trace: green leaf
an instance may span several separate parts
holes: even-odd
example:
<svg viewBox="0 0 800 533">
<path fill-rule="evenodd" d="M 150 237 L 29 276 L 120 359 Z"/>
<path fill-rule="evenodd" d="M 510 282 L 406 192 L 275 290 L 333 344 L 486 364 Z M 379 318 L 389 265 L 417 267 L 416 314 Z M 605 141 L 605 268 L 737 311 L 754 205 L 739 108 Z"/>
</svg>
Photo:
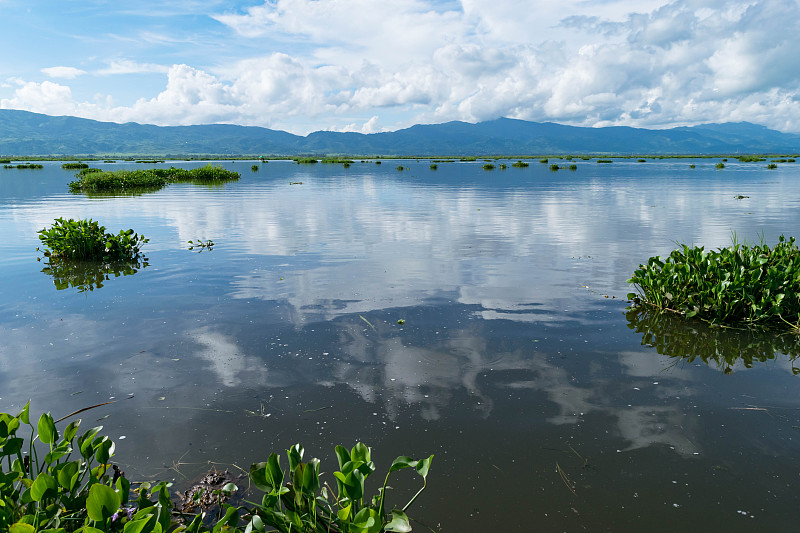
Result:
<svg viewBox="0 0 800 533">
<path fill-rule="evenodd" d="M 58 433 L 52 416 L 48 413 L 44 413 L 40 417 L 37 428 L 40 440 L 44 443 L 49 444 L 55 443 L 58 438 Z"/>
<path fill-rule="evenodd" d="M 30 400 L 29 400 L 17 416 L 24 424 L 29 425 L 30 423 L 29 418 L 29 414 Z"/>
<path fill-rule="evenodd" d="M 80 425 L 81 421 L 80 419 L 74 421 L 67 425 L 67 426 L 64 430 L 63 438 L 65 442 L 71 442 L 74 438 Z"/>
<path fill-rule="evenodd" d="M 344 521 L 348 521 L 349 519 L 352 508 L 352 503 L 349 503 L 348 505 L 342 508 L 337 511 L 337 516 L 340 520 Z"/>
<path fill-rule="evenodd" d="M 419 474 L 425 479 L 427 477 L 428 473 L 432 460 L 434 456 L 432 454 L 429 458 L 422 460 L 416 465 L 416 469 Z"/>
<path fill-rule="evenodd" d="M 340 470 L 343 468 L 346 463 L 350 461 L 350 454 L 342 445 L 337 445 L 335 448 L 335 452 L 337 456 L 338 461 Z"/>
<path fill-rule="evenodd" d="M 10 526 L 9 533 L 35 533 L 36 530 L 33 525 L 25 523 L 18 522 Z"/>
<path fill-rule="evenodd" d="M 124 533 L 149 533 L 153 531 L 157 523 L 157 517 L 153 514 L 144 514 L 144 515 L 126 523 L 124 527 Z"/>
<path fill-rule="evenodd" d="M 69 491 L 71 491 L 77 481 L 77 476 L 79 469 L 79 464 L 76 460 L 62 465 L 57 474 L 58 482 L 61 486 Z"/>
<path fill-rule="evenodd" d="M 44 498 L 49 496 L 50 497 L 54 496 L 58 490 L 58 483 L 54 477 L 46 473 L 40 473 L 32 483 L 30 496 L 35 501 L 40 501 Z"/>
<path fill-rule="evenodd" d="M 78 438 L 78 444 L 82 457 L 87 460 L 92 456 L 93 452 L 93 443 L 92 438 L 102 429 L 102 425 L 89 430 L 82 436 Z"/>
<path fill-rule="evenodd" d="M 370 462 L 370 448 L 360 442 L 355 445 L 351 451 L 351 460 L 354 461 Z"/>
<path fill-rule="evenodd" d="M 120 496 L 112 488 L 100 483 L 96 483 L 90 488 L 86 503 L 87 513 L 90 519 L 97 521 L 104 521 L 120 509 Z"/>
<path fill-rule="evenodd" d="M 385 531 L 401 533 L 409 533 L 412 529 L 410 525 L 408 517 L 402 511 L 394 510 L 392 512 L 392 518 L 384 527 Z"/>
<path fill-rule="evenodd" d="M 392 464 L 389 470 L 389 473 L 405 468 L 410 467 L 416 467 L 418 461 L 414 460 L 409 457 L 405 456 L 400 456 L 395 459 Z"/>
<path fill-rule="evenodd" d="M 103 436 L 101 439 L 96 439 L 93 445 L 95 452 L 95 458 L 100 464 L 107 464 L 111 456 L 113 456 L 115 447 L 113 442 L 107 436 Z"/>
</svg>

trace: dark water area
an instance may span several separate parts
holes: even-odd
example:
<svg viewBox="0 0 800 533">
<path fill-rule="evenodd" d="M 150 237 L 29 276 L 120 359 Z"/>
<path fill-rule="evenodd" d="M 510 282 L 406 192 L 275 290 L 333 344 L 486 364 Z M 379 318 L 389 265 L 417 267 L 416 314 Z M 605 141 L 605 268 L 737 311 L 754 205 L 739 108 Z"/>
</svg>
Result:
<svg viewBox="0 0 800 533">
<path fill-rule="evenodd" d="M 103 425 L 129 478 L 173 480 L 177 489 L 210 467 L 244 468 L 298 442 L 323 461 L 321 471 L 332 479 L 335 445 L 369 444 L 381 479 L 396 456 L 434 457 L 427 489 L 409 511 L 415 531 L 597 531 L 791 531 L 800 516 L 800 401 L 794 358 L 799 352 L 797 337 L 707 329 L 703 324 L 626 312 L 627 279 L 650 255 L 666 255 L 679 242 L 714 248 L 730 244 L 732 237 L 775 244 L 779 235 L 800 235 L 800 166 L 729 162 L 719 171 L 712 159 L 579 162 L 577 171 L 554 171 L 534 160 L 528 168 L 484 171 L 481 163 L 440 163 L 434 172 L 426 161 L 303 165 L 274 160 L 251 172 L 252 162 L 219 162 L 243 175 L 239 181 L 215 187 L 179 184 L 139 196 L 90 198 L 67 192 L 74 173 L 48 162 L 42 170 L 0 169 L 0 411 L 16 412 L 31 398 L 33 412 L 51 411 L 56 418 L 98 402 L 116 402 L 82 414 L 85 426 Z M 112 269 L 86 283 L 59 289 L 37 254 L 37 232 L 58 217 L 93 218 L 114 232 L 131 227 L 148 237 L 147 265 L 116 275 Z M 417 479 L 397 473 L 388 502 L 402 505 L 417 488 Z M 212 250 L 189 250 L 188 240 L 213 240 Z M 144 167 L 121 162 L 95 165 L 107 169 Z M 76 272 L 61 273 L 59 279 L 76 280 Z"/>
</svg>

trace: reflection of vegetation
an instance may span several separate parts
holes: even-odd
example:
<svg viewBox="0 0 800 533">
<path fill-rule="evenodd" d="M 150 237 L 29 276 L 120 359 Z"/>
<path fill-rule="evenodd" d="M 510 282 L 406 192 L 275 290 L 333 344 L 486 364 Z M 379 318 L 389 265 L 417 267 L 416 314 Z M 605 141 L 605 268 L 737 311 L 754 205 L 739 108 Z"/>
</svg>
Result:
<svg viewBox="0 0 800 533">
<path fill-rule="evenodd" d="M 673 251 L 664 261 L 659 257 L 651 257 L 646 265 L 640 265 L 628 282 L 633 284 L 638 292 L 627 295 L 637 305 L 641 304 L 660 309 L 675 311 L 687 317 L 695 316 L 716 323 L 731 323 L 742 322 L 751 324 L 788 326 L 796 332 L 800 329 L 800 252 L 793 237 L 787 240 L 781 235 L 779 241 L 771 250 L 764 242 L 754 245 L 740 244 L 734 241 L 732 246 L 706 252 L 703 248 L 684 245 Z"/>
<path fill-rule="evenodd" d="M 777 334 L 754 329 L 736 329 L 715 327 L 699 321 L 687 321 L 679 315 L 640 307 L 627 310 L 626 316 L 629 328 L 642 335 L 642 345 L 652 346 L 660 354 L 682 359 L 689 363 L 699 360 L 707 364 L 714 364 L 726 373 L 732 372 L 731 366 L 740 363 L 749 368 L 756 362 L 763 362 L 776 359 L 777 354 L 783 354 L 789 357 L 792 363 L 800 356 L 800 336 L 792 334 Z M 793 364 L 792 369 L 794 374 L 800 373 L 800 369 Z"/>
<path fill-rule="evenodd" d="M 219 184 L 240 179 L 239 173 L 216 166 L 209 165 L 192 169 L 185 169 L 172 167 L 165 169 L 102 171 L 98 172 L 94 169 L 84 169 L 76 175 L 76 179 L 68 184 L 71 192 L 118 192 L 147 189 L 156 190 L 165 186 L 170 183 Z"/>
<path fill-rule="evenodd" d="M 74 260 L 57 257 L 50 257 L 41 272 L 53 277 L 53 282 L 57 290 L 62 290 L 74 287 L 79 292 L 92 291 L 103 287 L 105 281 L 109 280 L 111 276 L 115 277 L 132 275 L 150 265 L 145 258 L 128 261 L 103 262 Z"/>
</svg>

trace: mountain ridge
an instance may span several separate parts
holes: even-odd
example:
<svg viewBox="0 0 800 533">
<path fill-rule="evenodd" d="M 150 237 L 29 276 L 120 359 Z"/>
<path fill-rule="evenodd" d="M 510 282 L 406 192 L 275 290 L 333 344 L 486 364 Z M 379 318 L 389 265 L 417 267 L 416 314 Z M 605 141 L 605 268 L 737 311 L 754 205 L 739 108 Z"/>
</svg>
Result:
<svg viewBox="0 0 800 533">
<path fill-rule="evenodd" d="M 625 126 L 591 128 L 505 118 L 476 123 L 453 121 L 437 124 L 419 124 L 391 132 L 371 133 L 318 131 L 302 136 L 261 127 L 218 124 L 183 126 L 160 126 L 130 122 L 122 124 L 67 116 L 53 116 L 18 110 L 1 109 L 0 114 L 0 157 L 93 156 L 116 155 L 191 156 L 201 155 L 246 156 L 350 155 L 355 156 L 444 156 L 489 155 L 638 154 L 669 155 L 755 153 L 800 153 L 800 135 L 781 132 L 748 122 L 714 123 L 655 130 Z"/>
</svg>

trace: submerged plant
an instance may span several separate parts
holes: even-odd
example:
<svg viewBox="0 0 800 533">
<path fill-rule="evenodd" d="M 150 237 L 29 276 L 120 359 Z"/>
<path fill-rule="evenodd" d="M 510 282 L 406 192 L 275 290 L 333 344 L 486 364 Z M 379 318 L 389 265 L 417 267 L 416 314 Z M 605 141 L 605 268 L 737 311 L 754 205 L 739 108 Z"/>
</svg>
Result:
<svg viewBox="0 0 800 533">
<path fill-rule="evenodd" d="M 762 242 L 755 245 L 740 244 L 734 241 L 732 246 L 706 252 L 703 247 L 693 247 L 682 245 L 663 260 L 659 257 L 651 257 L 646 265 L 640 265 L 628 282 L 633 284 L 637 292 L 628 294 L 628 298 L 636 305 L 680 313 L 687 317 L 697 317 L 713 323 L 733 323 L 740 322 L 757 325 L 769 325 L 799 329 L 800 319 L 800 254 L 794 238 L 786 240 L 783 235 L 772 249 Z"/>
<path fill-rule="evenodd" d="M 57 218 L 51 228 L 45 228 L 39 231 L 39 238 L 43 245 L 49 249 L 44 252 L 45 257 L 55 257 L 71 260 L 130 261 L 138 259 L 141 254 L 141 246 L 150 241 L 143 236 L 140 236 L 131 229 L 121 231 L 116 235 L 105 232 L 106 228 L 97 222 L 90 219 L 80 220 Z"/>
</svg>

